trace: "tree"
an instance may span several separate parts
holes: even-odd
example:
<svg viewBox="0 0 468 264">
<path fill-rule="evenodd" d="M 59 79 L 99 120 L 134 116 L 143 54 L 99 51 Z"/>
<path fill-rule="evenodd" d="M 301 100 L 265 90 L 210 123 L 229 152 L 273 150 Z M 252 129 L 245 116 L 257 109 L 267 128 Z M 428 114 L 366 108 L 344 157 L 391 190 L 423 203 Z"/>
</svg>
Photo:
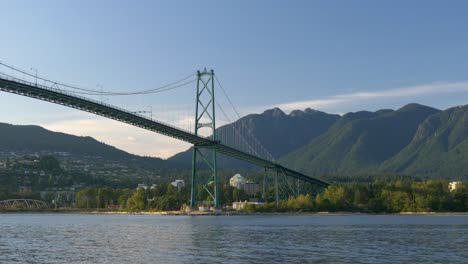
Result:
<svg viewBox="0 0 468 264">
<path fill-rule="evenodd" d="M 144 189 L 140 188 L 128 199 L 127 204 L 127 208 L 131 211 L 142 211 L 146 209 L 146 202 L 147 204 L 146 194 Z"/>
</svg>

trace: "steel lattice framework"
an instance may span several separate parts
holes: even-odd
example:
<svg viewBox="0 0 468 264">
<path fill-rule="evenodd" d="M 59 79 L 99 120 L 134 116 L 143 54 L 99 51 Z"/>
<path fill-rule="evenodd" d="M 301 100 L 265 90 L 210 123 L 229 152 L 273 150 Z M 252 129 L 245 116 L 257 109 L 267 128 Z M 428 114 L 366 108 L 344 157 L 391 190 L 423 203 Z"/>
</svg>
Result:
<svg viewBox="0 0 468 264">
<path fill-rule="evenodd" d="M 214 93 L 213 72 L 204 71 L 203 73 L 198 72 L 198 84 L 202 84 L 202 89 L 208 88 L 207 92 L 212 95 L 212 103 L 202 102 L 202 112 L 196 112 L 197 118 L 201 116 L 200 113 L 207 112 L 212 116 L 212 123 L 210 127 L 213 131 L 212 137 L 208 138 L 202 137 L 197 134 L 198 127 L 204 125 L 196 121 L 195 134 L 164 123 L 115 106 L 77 95 L 57 88 L 40 85 L 16 78 L 0 76 L 0 91 L 7 92 L 41 100 L 58 104 L 84 111 L 125 123 L 174 138 L 187 142 L 194 145 L 194 151 L 198 153 L 197 149 L 205 148 L 213 151 L 213 159 L 208 163 L 214 166 L 212 172 L 216 187 L 217 187 L 216 157 L 216 153 L 221 153 L 256 165 L 271 170 L 278 172 L 290 177 L 310 183 L 322 188 L 326 188 L 329 183 L 285 167 L 277 163 L 245 152 L 223 144 L 216 139 L 216 132 L 214 120 L 214 109 L 209 111 L 210 107 L 214 108 Z M 211 80 L 204 80 L 200 79 L 205 75 L 210 76 Z M 217 206 L 217 188 L 215 189 L 214 199 Z M 199 102 L 199 93 L 203 90 L 197 89 L 197 105 Z M 193 160 L 197 160 L 196 153 Z"/>
<path fill-rule="evenodd" d="M 26 199 L 8 199 L 10 200 L 6 200 L 0 201 L 0 209 L 15 209 L 19 208 L 36 209 L 49 208 L 48 204 L 46 202 L 38 200 Z"/>
<path fill-rule="evenodd" d="M 208 146 L 202 146 L 194 145 L 193 151 L 192 168 L 191 195 L 191 208 L 197 207 L 198 185 L 202 187 L 201 191 L 206 191 L 213 200 L 215 208 L 219 209 L 219 198 L 217 165 L 216 148 L 216 144 Z M 197 76 L 196 106 L 195 113 L 195 135 L 198 136 L 201 129 L 209 129 L 211 134 L 210 138 L 212 142 L 217 142 L 215 115 L 214 73 L 212 69 L 209 73 L 206 69 L 202 72 L 198 71 Z M 200 167 L 204 165 L 208 172 L 207 177 L 202 177 Z"/>
</svg>

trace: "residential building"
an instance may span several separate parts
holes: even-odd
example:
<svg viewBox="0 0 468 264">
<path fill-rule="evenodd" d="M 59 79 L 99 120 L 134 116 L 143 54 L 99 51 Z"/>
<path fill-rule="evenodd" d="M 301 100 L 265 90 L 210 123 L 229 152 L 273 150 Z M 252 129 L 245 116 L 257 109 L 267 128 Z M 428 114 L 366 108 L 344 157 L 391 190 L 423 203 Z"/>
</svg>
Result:
<svg viewBox="0 0 468 264">
<path fill-rule="evenodd" d="M 185 181 L 183 180 L 176 180 L 173 182 L 171 182 L 171 185 L 177 188 L 178 192 L 179 191 L 185 186 Z"/>
<path fill-rule="evenodd" d="M 250 195 L 254 195 L 258 193 L 260 189 L 259 183 L 251 182 L 246 182 L 245 184 L 244 182 L 243 188 L 246 194 Z"/>
</svg>

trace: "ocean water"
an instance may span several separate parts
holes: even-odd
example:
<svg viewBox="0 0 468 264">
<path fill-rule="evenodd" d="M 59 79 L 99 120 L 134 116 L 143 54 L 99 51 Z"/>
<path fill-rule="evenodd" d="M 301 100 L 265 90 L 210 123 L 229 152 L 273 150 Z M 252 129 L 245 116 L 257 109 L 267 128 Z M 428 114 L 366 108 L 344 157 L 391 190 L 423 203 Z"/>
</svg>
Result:
<svg viewBox="0 0 468 264">
<path fill-rule="evenodd" d="M 468 216 L 438 215 L 367 215 L 363 214 L 337 215 L 291 215 L 197 216 L 123 215 L 55 214 L 0 214 L 0 263 L 468 263 Z"/>
</svg>

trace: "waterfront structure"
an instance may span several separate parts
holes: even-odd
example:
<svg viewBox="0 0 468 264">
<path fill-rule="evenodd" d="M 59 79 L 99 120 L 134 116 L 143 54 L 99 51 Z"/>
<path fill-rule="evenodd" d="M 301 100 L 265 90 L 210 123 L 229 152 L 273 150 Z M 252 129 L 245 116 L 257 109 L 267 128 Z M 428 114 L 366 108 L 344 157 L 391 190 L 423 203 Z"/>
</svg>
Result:
<svg viewBox="0 0 468 264">
<path fill-rule="evenodd" d="M 244 209 L 245 205 L 249 204 L 256 205 L 262 205 L 265 203 L 261 202 L 251 202 L 246 201 L 242 202 L 233 202 L 232 208 L 237 211 Z"/>
</svg>

